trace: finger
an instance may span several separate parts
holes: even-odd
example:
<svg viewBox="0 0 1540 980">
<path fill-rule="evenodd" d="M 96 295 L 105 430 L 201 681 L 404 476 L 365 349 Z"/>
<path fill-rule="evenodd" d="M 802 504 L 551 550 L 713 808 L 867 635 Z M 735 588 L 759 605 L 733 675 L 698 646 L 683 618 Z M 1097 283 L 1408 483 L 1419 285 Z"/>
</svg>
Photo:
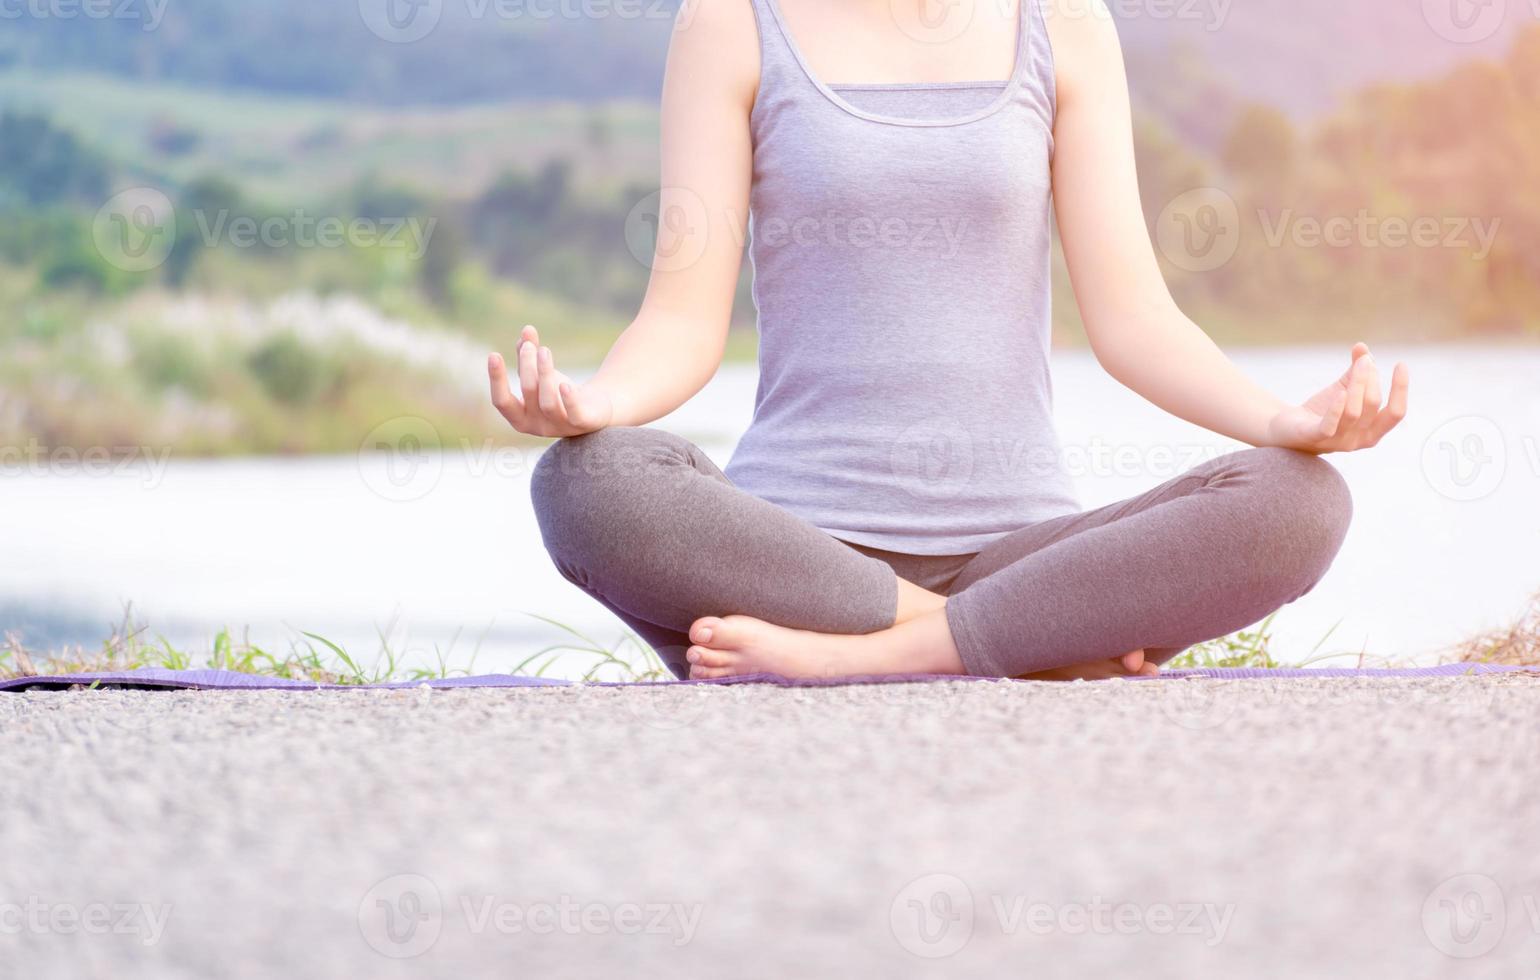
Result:
<svg viewBox="0 0 1540 980">
<path fill-rule="evenodd" d="M 1348 390 L 1345 388 L 1338 391 L 1333 400 L 1331 408 L 1321 418 L 1319 434 L 1322 439 L 1329 439 L 1336 435 L 1341 424 L 1348 400 Z"/>
<path fill-rule="evenodd" d="M 1377 442 L 1404 419 L 1408 408 L 1409 386 L 1409 367 L 1404 363 L 1399 363 L 1394 367 L 1390 392 L 1386 405 L 1377 418 L 1370 434 L 1372 442 Z"/>
<path fill-rule="evenodd" d="M 1355 425 L 1363 413 L 1367 368 L 1370 362 L 1362 358 L 1355 362 L 1352 378 L 1347 390 L 1347 400 L 1342 417 L 1342 430 L 1349 429 Z"/>
<path fill-rule="evenodd" d="M 1367 366 L 1367 374 L 1365 390 L 1365 402 L 1366 410 L 1370 405 L 1377 409 L 1382 403 L 1382 390 L 1380 376 L 1378 370 L 1378 364 L 1371 353 L 1365 356 Z"/>
<path fill-rule="evenodd" d="M 539 389 L 537 355 L 537 346 L 529 341 L 521 340 L 518 353 L 518 371 L 523 402 L 525 406 L 527 415 L 533 415 L 538 412 L 539 400 Z"/>
<path fill-rule="evenodd" d="M 1370 350 L 1367 344 L 1363 342 L 1357 342 L 1350 351 L 1350 364 L 1339 379 L 1339 383 L 1346 387 L 1350 382 L 1359 359 L 1369 354 Z"/>
<path fill-rule="evenodd" d="M 524 422 L 524 406 L 510 389 L 506 366 L 502 355 L 498 353 L 491 353 L 488 359 L 488 370 L 491 399 L 493 404 L 507 421 L 517 427 Z"/>
<path fill-rule="evenodd" d="M 1371 429 L 1381 410 L 1382 404 L 1381 382 L 1377 364 L 1372 355 L 1367 355 L 1363 360 L 1365 373 L 1362 411 L 1358 420 L 1358 428 L 1365 430 Z"/>
<path fill-rule="evenodd" d="M 538 384 L 539 388 L 538 403 L 542 412 L 548 419 L 566 424 L 567 420 L 566 414 L 559 395 L 558 387 L 561 381 L 554 368 L 554 358 L 549 348 L 541 347 L 537 353 Z"/>
<path fill-rule="evenodd" d="M 521 329 L 520 343 L 527 342 L 538 346 L 540 342 L 537 329 L 532 325 L 526 325 Z"/>
</svg>

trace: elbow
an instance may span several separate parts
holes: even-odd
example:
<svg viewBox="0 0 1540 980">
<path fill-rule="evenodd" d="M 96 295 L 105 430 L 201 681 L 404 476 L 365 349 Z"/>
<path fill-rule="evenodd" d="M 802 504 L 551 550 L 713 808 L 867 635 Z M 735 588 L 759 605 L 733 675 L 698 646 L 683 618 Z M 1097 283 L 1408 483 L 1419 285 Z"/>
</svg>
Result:
<svg viewBox="0 0 1540 980">
<path fill-rule="evenodd" d="M 1156 361 L 1180 339 L 1181 325 L 1190 323 L 1167 293 L 1163 299 L 1142 307 L 1098 311 L 1086 317 L 1086 331 L 1090 347 L 1098 362 L 1107 373 L 1119 382 L 1131 387 L 1130 379 L 1138 375 L 1142 368 Z"/>
<path fill-rule="evenodd" d="M 1113 378 L 1123 384 L 1128 385 L 1127 377 L 1131 362 L 1137 358 L 1131 348 L 1127 335 L 1129 331 L 1121 329 L 1113 330 L 1103 326 L 1094 327 L 1087 322 L 1087 335 L 1090 348 L 1098 364 Z"/>
</svg>

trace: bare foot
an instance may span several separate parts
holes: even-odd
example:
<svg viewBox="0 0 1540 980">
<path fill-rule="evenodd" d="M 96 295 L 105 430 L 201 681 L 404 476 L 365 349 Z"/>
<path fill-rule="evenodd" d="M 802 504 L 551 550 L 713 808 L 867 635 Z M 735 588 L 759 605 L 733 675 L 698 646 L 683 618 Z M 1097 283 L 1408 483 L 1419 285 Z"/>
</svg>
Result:
<svg viewBox="0 0 1540 980">
<path fill-rule="evenodd" d="M 764 672 L 791 678 L 811 678 L 862 673 L 855 665 L 862 637 L 825 634 L 784 628 L 749 616 L 734 615 L 699 619 L 692 626 L 689 634 L 693 644 L 686 652 L 691 679 L 710 679 Z"/>
<path fill-rule="evenodd" d="M 704 617 L 693 623 L 689 633 L 692 643 L 686 652 L 691 679 L 713 679 L 764 672 L 790 678 L 822 678 L 908 674 L 960 674 L 965 672 L 950 635 L 944 612 L 921 616 L 877 633 L 854 635 L 825 634 L 782 627 L 748 616 Z M 1053 680 L 1098 679 L 1156 673 L 1155 665 L 1146 663 L 1142 649 L 1107 661 L 1072 666 L 1033 675 L 1031 679 Z"/>
<path fill-rule="evenodd" d="M 1020 679 L 1048 681 L 1099 680 L 1137 676 L 1157 676 L 1160 668 L 1155 664 L 1146 661 L 1144 651 L 1138 650 L 1117 658 L 1067 666 L 1022 676 Z"/>
</svg>

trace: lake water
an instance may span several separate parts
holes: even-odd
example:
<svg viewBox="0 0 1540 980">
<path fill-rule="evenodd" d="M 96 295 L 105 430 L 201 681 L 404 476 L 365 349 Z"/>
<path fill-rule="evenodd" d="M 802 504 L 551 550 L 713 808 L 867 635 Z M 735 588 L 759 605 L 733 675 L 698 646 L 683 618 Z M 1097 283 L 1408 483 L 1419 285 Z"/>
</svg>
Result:
<svg viewBox="0 0 1540 980">
<path fill-rule="evenodd" d="M 0 627 L 22 631 L 31 644 L 99 643 L 129 601 L 152 632 L 201 647 L 220 626 L 249 627 L 252 640 L 284 650 L 300 629 L 320 633 L 372 659 L 382 630 L 414 662 L 442 655 L 463 667 L 477 648 L 477 671 L 504 670 L 561 634 L 525 614 L 549 616 L 613 641 L 621 625 L 556 574 L 542 550 L 527 498 L 527 474 L 539 451 L 473 448 L 404 457 L 382 454 L 302 459 L 186 460 L 91 468 L 60 458 L 45 466 L 0 459 Z M 1333 457 L 1353 487 L 1357 518 L 1333 570 L 1312 594 L 1284 610 L 1277 620 L 1278 649 L 1288 658 L 1304 658 L 1330 633 L 1322 649 L 1434 660 L 1454 642 L 1511 620 L 1540 586 L 1540 348 L 1442 348 L 1380 349 L 1381 364 L 1404 358 L 1413 366 L 1412 415 L 1377 451 Z M 1089 507 L 1137 493 L 1228 444 L 1156 410 L 1108 378 L 1085 352 L 1064 352 L 1055 357 L 1058 426 L 1082 501 Z M 722 464 L 751 416 L 755 371 L 735 365 L 662 425 L 694 439 Z M 1272 390 L 1301 398 L 1342 371 L 1344 349 L 1241 350 L 1235 359 Z"/>
</svg>

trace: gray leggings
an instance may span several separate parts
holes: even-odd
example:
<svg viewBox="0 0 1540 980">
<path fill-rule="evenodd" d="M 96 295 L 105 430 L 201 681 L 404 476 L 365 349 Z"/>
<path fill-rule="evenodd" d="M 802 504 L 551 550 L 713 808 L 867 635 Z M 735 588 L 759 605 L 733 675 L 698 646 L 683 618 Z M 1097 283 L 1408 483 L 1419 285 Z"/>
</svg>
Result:
<svg viewBox="0 0 1540 980">
<path fill-rule="evenodd" d="M 1139 496 L 1100 508 L 1024 526 L 972 555 L 920 556 L 891 553 L 844 543 L 771 503 L 735 488 L 698 447 L 670 433 L 646 428 L 613 428 L 558 441 L 542 456 L 532 476 L 532 497 L 546 546 L 562 575 L 600 601 L 652 645 L 676 676 L 688 674 L 686 630 L 699 616 L 744 614 L 786 627 L 842 634 L 870 633 L 894 625 L 898 576 L 948 598 L 945 615 L 967 673 L 979 676 L 1016 676 L 1142 650 L 1161 663 L 1188 647 L 1250 625 L 1311 589 L 1330 566 L 1352 517 L 1350 494 L 1338 471 L 1318 457 L 1285 449 L 1250 449 L 1214 459 Z"/>
</svg>

